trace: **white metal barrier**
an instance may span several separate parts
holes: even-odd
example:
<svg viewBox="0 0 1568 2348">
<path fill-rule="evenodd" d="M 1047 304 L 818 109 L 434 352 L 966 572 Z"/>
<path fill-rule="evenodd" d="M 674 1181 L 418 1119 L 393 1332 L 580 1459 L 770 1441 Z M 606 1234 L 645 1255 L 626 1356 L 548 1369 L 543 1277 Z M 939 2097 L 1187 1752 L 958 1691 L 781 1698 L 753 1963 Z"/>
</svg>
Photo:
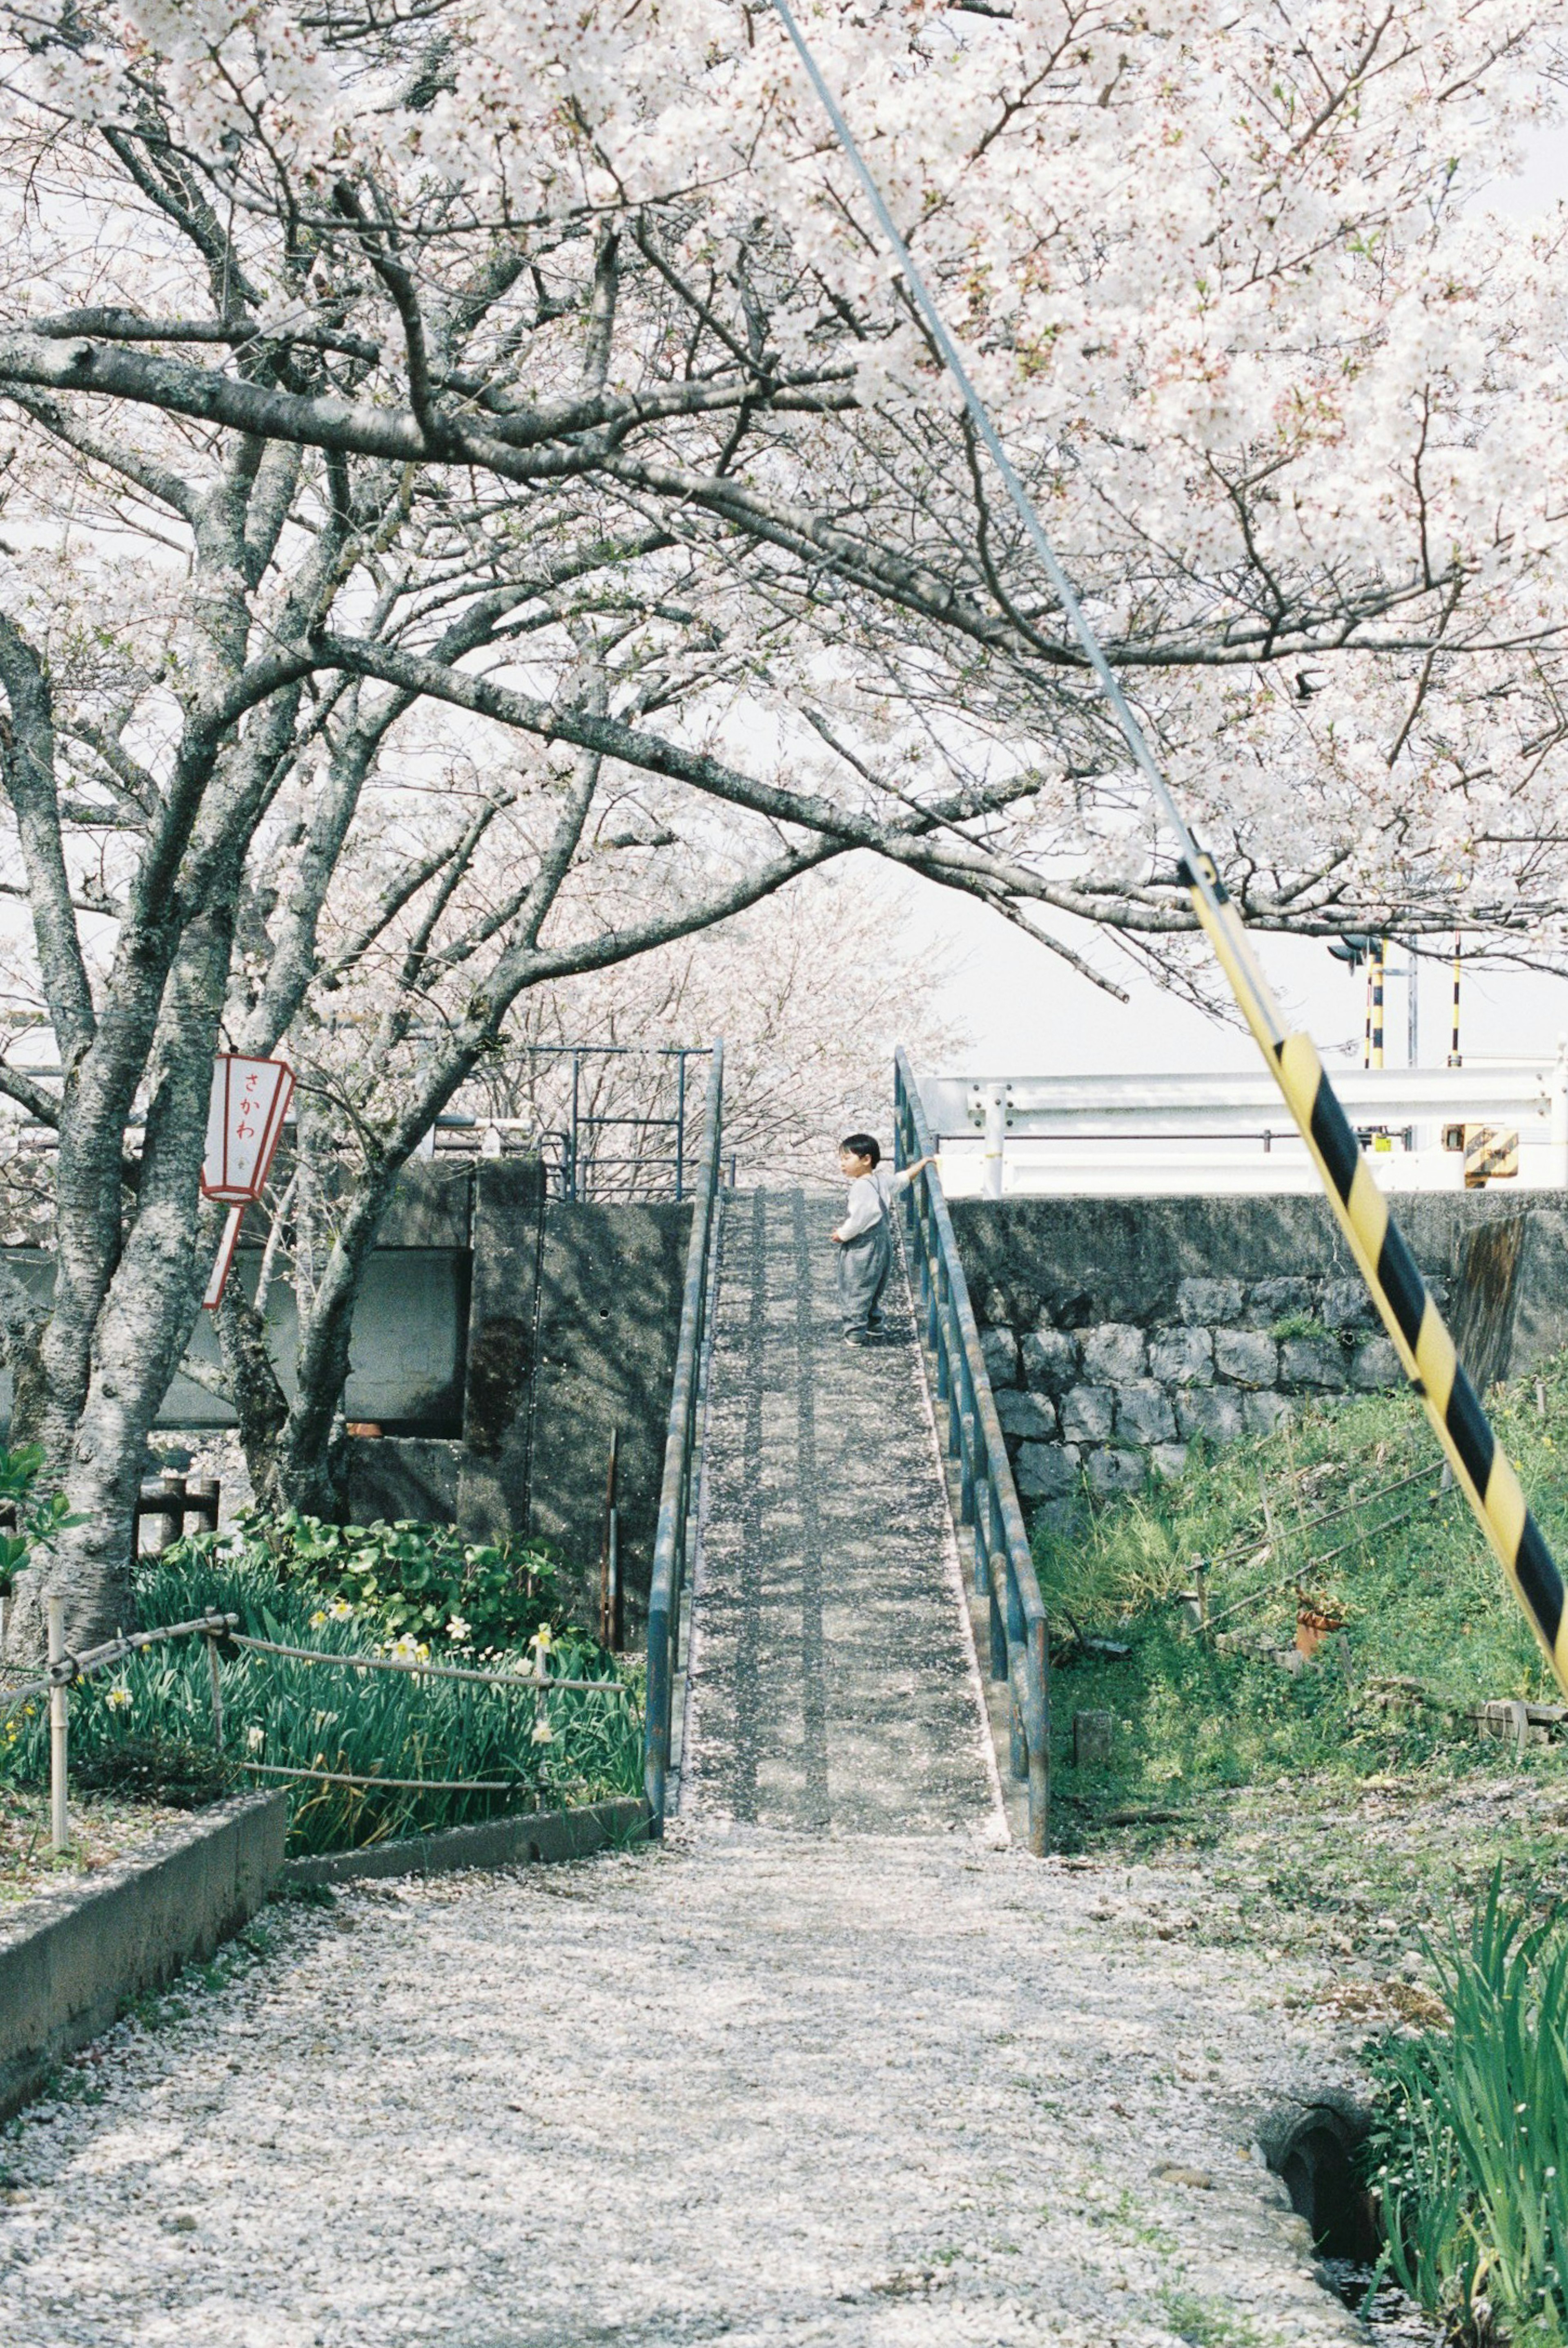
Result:
<svg viewBox="0 0 1568 2348">
<path fill-rule="evenodd" d="M 950 1196 L 1313 1192 L 1320 1183 L 1279 1095 L 1265 1071 L 1047 1076 L 938 1076 L 919 1082 L 926 1116 L 939 1145 L 944 1188 Z M 1465 1187 L 1466 1132 L 1517 1137 L 1517 1174 L 1490 1177 L 1521 1189 L 1568 1188 L 1568 1045 L 1565 1039 L 1553 1060 L 1479 1061 L 1455 1068 L 1354 1069 L 1335 1074 L 1334 1084 L 1351 1122 L 1370 1143 L 1374 1170 L 1389 1190 L 1448 1190 Z"/>
</svg>

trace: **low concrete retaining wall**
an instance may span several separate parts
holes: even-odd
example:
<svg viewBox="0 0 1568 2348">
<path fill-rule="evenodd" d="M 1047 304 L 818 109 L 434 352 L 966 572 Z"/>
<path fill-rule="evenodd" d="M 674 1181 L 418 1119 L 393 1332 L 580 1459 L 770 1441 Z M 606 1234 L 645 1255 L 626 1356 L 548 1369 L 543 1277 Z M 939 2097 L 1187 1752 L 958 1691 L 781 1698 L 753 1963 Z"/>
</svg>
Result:
<svg viewBox="0 0 1568 2348">
<path fill-rule="evenodd" d="M 0 1923 L 0 2120 L 18 2110 L 64 2056 L 112 2024 L 131 2000 L 164 1986 L 190 1961 L 206 1959 L 263 1906 L 282 1867 L 289 1803 L 282 1793 L 247 1794 L 200 1814 L 188 1826 L 171 1829 L 82 1886 L 39 1897 Z"/>
<path fill-rule="evenodd" d="M 649 1823 L 649 1805 L 641 1797 L 620 1797 L 567 1810 L 505 1817 L 348 1852 L 304 1856 L 284 1863 L 283 1882 L 302 1887 L 413 1875 L 435 1875 L 469 1868 L 496 1869 L 527 1863 L 562 1861 L 589 1856 L 612 1843 L 639 1839 Z"/>
</svg>

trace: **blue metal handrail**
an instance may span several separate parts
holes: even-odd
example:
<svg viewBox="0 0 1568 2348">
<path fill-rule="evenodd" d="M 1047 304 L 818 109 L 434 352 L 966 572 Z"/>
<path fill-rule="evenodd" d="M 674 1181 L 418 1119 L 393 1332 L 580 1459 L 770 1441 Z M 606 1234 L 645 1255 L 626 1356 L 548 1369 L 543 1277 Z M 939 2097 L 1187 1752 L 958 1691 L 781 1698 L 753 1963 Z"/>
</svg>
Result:
<svg viewBox="0 0 1568 2348">
<path fill-rule="evenodd" d="M 722 1153 L 723 1045 L 714 1044 L 706 1095 L 703 1149 L 692 1198 L 693 1213 L 670 1414 L 649 1602 L 643 1779 L 654 1837 L 662 1833 L 671 1738 L 671 1709 L 679 1657 L 681 1601 L 686 1580 L 701 1424 L 701 1390 L 704 1342 L 712 1310 L 719 1223 L 718 1200 Z"/>
<path fill-rule="evenodd" d="M 972 1529 L 975 1591 L 989 1600 L 990 1675 L 1009 1685 L 1011 1721 L 1009 1767 L 1014 1777 L 1028 1780 L 1030 1845 L 1038 1857 L 1047 1849 L 1049 1801 L 1050 1668 L 1046 1614 L 947 1202 L 935 1168 L 903 1194 L 927 1345 L 935 1356 L 937 1401 L 947 1406 L 945 1426 L 938 1410 L 938 1431 L 960 1471 L 960 1522 Z M 895 1060 L 896 1157 L 901 1167 L 934 1153 L 934 1146 L 909 1060 L 900 1047 Z"/>
</svg>

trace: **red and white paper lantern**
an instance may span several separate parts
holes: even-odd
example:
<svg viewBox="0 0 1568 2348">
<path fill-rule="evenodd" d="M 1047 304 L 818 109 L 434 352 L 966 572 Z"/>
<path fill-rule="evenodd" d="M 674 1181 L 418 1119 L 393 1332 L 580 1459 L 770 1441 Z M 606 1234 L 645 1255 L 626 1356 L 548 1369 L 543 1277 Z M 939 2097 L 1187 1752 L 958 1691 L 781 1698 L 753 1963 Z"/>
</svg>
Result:
<svg viewBox="0 0 1568 2348">
<path fill-rule="evenodd" d="M 201 1188 L 205 1197 L 241 1207 L 261 1200 L 293 1089 L 293 1072 L 282 1062 L 223 1055 L 215 1063 Z"/>
<path fill-rule="evenodd" d="M 261 1200 L 281 1135 L 294 1085 L 292 1071 L 282 1062 L 224 1055 L 216 1058 L 200 1188 L 204 1196 L 231 1205 L 203 1301 L 203 1309 L 215 1310 L 220 1302 L 234 1259 L 245 1206 Z"/>
</svg>

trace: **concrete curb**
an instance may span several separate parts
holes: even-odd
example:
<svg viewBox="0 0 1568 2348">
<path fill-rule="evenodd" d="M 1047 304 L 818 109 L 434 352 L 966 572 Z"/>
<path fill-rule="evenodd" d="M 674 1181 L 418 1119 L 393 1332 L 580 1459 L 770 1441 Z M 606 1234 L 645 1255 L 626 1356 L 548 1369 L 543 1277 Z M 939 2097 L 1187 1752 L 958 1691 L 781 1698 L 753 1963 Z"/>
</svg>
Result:
<svg viewBox="0 0 1568 2348">
<path fill-rule="evenodd" d="M 522 1864 L 562 1861 L 589 1856 L 613 1842 L 643 1839 L 651 1811 L 642 1797 L 616 1797 L 573 1809 L 508 1816 L 353 1851 L 305 1856 L 283 1863 L 282 1884 L 294 1888 L 415 1875 L 431 1876 L 467 1869 L 496 1869 Z"/>
<path fill-rule="evenodd" d="M 15 1923 L 0 1923 L 0 2121 L 18 2111 L 66 2054 L 114 2024 L 129 2001 L 165 1985 L 192 1960 L 206 1960 L 265 1904 L 282 1863 L 289 1799 L 280 1792 L 236 1797 L 160 1835 L 81 1887 L 42 1896 L 18 1911 Z"/>
</svg>

